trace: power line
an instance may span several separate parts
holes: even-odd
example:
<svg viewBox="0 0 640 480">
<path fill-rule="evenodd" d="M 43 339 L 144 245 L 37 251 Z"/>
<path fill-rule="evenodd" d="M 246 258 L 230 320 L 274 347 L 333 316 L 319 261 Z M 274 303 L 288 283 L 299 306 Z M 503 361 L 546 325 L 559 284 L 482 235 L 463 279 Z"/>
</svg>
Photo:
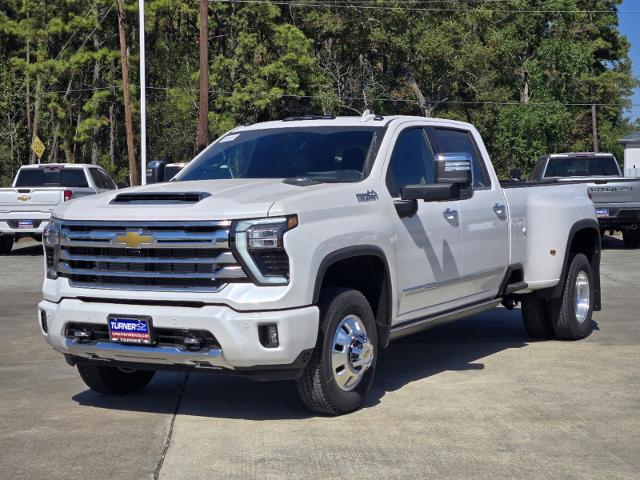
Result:
<svg viewBox="0 0 640 480">
<path fill-rule="evenodd" d="M 458 8 L 442 6 L 432 7 L 409 7 L 401 6 L 361 4 L 351 2 L 343 4 L 322 2 L 313 0 L 307 1 L 266 0 L 209 0 L 210 3 L 261 4 L 268 4 L 301 8 L 334 8 L 364 10 L 402 10 L 410 12 L 446 12 L 451 13 L 455 12 L 478 13 L 509 13 L 552 14 L 638 14 L 640 11 L 627 10 L 623 11 L 603 9 L 544 9 L 502 8 L 490 7 Z"/>
</svg>

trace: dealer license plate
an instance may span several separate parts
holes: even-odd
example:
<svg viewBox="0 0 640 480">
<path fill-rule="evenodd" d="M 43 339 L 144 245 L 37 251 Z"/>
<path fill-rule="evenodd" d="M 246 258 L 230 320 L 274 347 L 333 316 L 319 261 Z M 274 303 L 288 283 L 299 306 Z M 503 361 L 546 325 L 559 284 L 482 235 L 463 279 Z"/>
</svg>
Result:
<svg viewBox="0 0 640 480">
<path fill-rule="evenodd" d="M 112 342 L 132 344 L 140 344 L 149 345 L 154 343 L 151 322 L 151 317 L 131 317 L 117 316 L 113 315 L 108 318 L 108 327 L 110 339 Z"/>
<path fill-rule="evenodd" d="M 19 220 L 18 223 L 18 228 L 21 229 L 29 229 L 33 228 L 33 221 L 31 220 Z"/>
<path fill-rule="evenodd" d="M 609 209 L 607 208 L 600 208 L 596 209 L 596 216 L 599 217 L 608 217 L 609 215 Z"/>
</svg>

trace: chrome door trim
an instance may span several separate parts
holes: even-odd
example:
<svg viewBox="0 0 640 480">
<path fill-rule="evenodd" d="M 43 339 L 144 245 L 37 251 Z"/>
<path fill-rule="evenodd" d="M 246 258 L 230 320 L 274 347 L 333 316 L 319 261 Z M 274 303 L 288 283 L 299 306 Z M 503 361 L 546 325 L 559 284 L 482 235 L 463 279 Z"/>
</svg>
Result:
<svg viewBox="0 0 640 480">
<path fill-rule="evenodd" d="M 471 281 L 475 279 L 502 273 L 505 271 L 506 267 L 501 267 L 499 268 L 477 272 L 467 275 L 445 280 L 440 282 L 434 282 L 427 284 L 412 287 L 402 290 L 402 296 L 408 296 L 420 293 L 460 282 Z"/>
</svg>

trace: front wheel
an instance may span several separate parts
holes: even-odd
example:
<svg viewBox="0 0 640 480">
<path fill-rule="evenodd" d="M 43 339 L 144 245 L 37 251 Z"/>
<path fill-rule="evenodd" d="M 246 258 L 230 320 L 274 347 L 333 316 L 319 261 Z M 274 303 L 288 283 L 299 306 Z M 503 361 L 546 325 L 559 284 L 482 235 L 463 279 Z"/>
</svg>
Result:
<svg viewBox="0 0 640 480">
<path fill-rule="evenodd" d="M 550 320 L 557 338 L 571 340 L 581 339 L 589 335 L 592 330 L 592 317 L 594 297 L 594 290 L 593 275 L 590 262 L 584 254 L 577 254 L 571 258 L 561 298 L 550 300 L 548 306 Z"/>
<path fill-rule="evenodd" d="M 634 229 L 628 229 L 623 232 L 623 241 L 626 248 L 631 249 L 636 249 L 640 247 L 640 228 L 636 228 Z"/>
<path fill-rule="evenodd" d="M 297 381 L 298 394 L 305 405 L 314 412 L 330 415 L 340 415 L 356 410 L 362 405 L 373 381 L 377 356 L 377 333 L 373 312 L 367 300 L 360 291 L 343 288 L 332 288 L 323 292 L 320 308 L 320 325 L 316 347 L 312 357 L 303 374 Z"/>
<path fill-rule="evenodd" d="M 14 237 L 11 235 L 0 235 L 0 254 L 4 255 L 8 255 L 11 253 L 14 241 Z"/>
<path fill-rule="evenodd" d="M 151 380 L 155 373 L 154 371 L 140 370 L 131 370 L 114 367 L 100 366 L 88 364 L 78 364 L 77 367 L 79 374 L 87 386 L 94 391 L 107 395 L 117 395 L 133 393 L 138 391 L 145 387 Z"/>
</svg>

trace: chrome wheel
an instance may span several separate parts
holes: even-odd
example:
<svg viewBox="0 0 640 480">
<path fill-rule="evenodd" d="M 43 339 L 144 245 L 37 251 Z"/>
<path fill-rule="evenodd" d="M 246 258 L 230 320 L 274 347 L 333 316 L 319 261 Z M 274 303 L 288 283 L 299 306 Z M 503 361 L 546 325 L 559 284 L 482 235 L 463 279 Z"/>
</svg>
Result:
<svg viewBox="0 0 640 480">
<path fill-rule="evenodd" d="M 590 285 L 588 276 L 584 271 L 580 271 L 576 277 L 574 288 L 574 306 L 576 319 L 581 323 L 585 321 L 588 315 L 590 307 Z"/>
<path fill-rule="evenodd" d="M 364 323 L 361 318 L 355 315 L 347 315 L 339 323 L 333 338 L 331 360 L 333 376 L 337 385 L 344 391 L 351 391 L 357 387 L 366 372 L 372 364 L 374 359 L 374 348 L 368 336 Z"/>
</svg>

